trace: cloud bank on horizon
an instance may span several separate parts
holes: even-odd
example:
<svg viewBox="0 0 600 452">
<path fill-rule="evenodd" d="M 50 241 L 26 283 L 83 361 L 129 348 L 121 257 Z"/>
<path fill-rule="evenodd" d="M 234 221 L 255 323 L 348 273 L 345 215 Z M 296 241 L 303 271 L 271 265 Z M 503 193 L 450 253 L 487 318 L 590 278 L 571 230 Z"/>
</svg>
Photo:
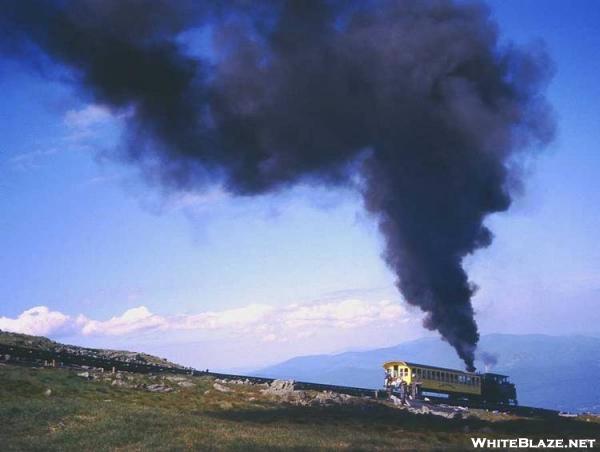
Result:
<svg viewBox="0 0 600 452">
<path fill-rule="evenodd" d="M 152 313 L 146 306 L 140 306 L 126 310 L 123 314 L 104 320 L 94 320 L 83 315 L 71 316 L 51 309 L 45 306 L 37 306 L 26 310 L 14 318 L 0 317 L 0 330 L 32 335 L 49 336 L 55 338 L 65 336 L 133 336 L 150 333 L 198 331 L 216 332 L 239 337 L 249 336 L 264 342 L 283 341 L 305 337 L 322 328 L 353 329 L 368 325 L 401 324 L 409 321 L 411 317 L 401 305 L 388 301 L 370 302 L 354 299 L 346 300 L 278 306 L 262 304 L 253 304 L 239 308 L 185 315 L 163 316 Z"/>
<path fill-rule="evenodd" d="M 367 210 L 376 218 L 385 243 L 384 258 L 397 277 L 397 286 L 407 302 L 425 311 L 425 327 L 438 331 L 472 370 L 479 335 L 471 302 L 475 287 L 461 265 L 464 257 L 492 243 L 492 232 L 483 224 L 487 215 L 509 209 L 512 188 L 518 181 L 518 159 L 533 145 L 545 145 L 553 136 L 553 123 L 543 91 L 552 69 L 544 50 L 500 45 L 497 28 L 484 4 L 446 0 L 353 2 L 304 0 L 245 2 L 141 2 L 134 0 L 22 1 L 5 4 L 0 13 L 3 53 L 36 64 L 47 59 L 71 69 L 70 78 L 95 102 L 115 111 L 129 111 L 125 157 L 169 190 L 199 191 L 218 181 L 233 195 L 248 196 L 279 190 L 306 180 L 324 184 L 353 184 L 357 182 Z M 191 53 L 181 36 L 201 26 L 211 31 L 211 57 Z"/>
</svg>

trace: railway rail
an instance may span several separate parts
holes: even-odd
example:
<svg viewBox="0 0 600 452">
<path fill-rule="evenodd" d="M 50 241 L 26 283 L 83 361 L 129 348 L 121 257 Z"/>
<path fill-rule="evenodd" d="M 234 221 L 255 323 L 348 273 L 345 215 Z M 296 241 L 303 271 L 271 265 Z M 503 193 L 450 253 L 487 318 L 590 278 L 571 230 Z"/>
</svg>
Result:
<svg viewBox="0 0 600 452">
<path fill-rule="evenodd" d="M 162 366 L 158 364 L 136 361 L 125 361 L 81 354 L 44 350 L 12 345 L 0 344 L 0 360 L 9 361 L 26 365 L 47 363 L 47 365 L 59 367 L 68 366 L 85 366 L 102 369 L 106 371 L 122 371 L 149 374 L 203 375 L 221 379 L 234 380 L 246 380 L 254 384 L 271 383 L 276 379 L 264 377 L 230 374 L 198 370 L 190 367 L 174 366 Z M 485 404 L 465 401 L 455 403 L 443 398 L 428 397 L 430 403 L 452 406 L 463 406 L 469 408 L 481 408 L 529 416 L 557 416 L 559 411 L 534 407 Z M 389 397 L 388 392 L 382 389 L 374 389 L 295 381 L 294 385 L 296 389 L 303 390 L 330 391 L 354 396 L 384 399 Z"/>
<path fill-rule="evenodd" d="M 11 361 L 40 364 L 46 362 L 50 365 L 54 364 L 58 367 L 73 365 L 99 368 L 108 371 L 116 370 L 149 374 L 156 374 L 167 373 L 185 375 L 203 375 L 221 379 L 238 380 L 246 380 L 257 384 L 266 383 L 271 384 L 276 379 L 264 377 L 219 373 L 199 370 L 187 367 L 163 366 L 156 364 L 131 361 L 126 361 L 69 353 L 60 352 L 0 344 L 0 357 L 9 355 Z M 343 386 L 306 382 L 295 381 L 295 388 L 303 390 L 332 391 L 360 397 L 386 397 L 387 393 L 383 390 Z"/>
</svg>

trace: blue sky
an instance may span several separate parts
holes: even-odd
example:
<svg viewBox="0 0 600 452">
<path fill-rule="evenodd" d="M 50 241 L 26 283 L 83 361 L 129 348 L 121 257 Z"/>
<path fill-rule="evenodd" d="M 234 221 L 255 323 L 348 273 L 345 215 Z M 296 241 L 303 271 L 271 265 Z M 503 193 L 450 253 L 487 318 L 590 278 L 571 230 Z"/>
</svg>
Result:
<svg viewBox="0 0 600 452">
<path fill-rule="evenodd" d="M 0 260 L 0 328 L 15 328 L 82 344 L 136 347 L 202 367 L 253 367 L 301 354 L 390 345 L 430 333 L 420 327 L 419 313 L 406 308 L 393 287 L 393 276 L 378 257 L 383 245 L 373 222 L 362 210 L 359 197 L 352 191 L 302 186 L 280 194 L 254 198 L 231 198 L 216 187 L 205 193 L 165 194 L 143 182 L 136 169 L 104 157 L 116 145 L 127 115 L 115 117 L 66 83 L 40 75 L 10 61 L 0 63 Z M 497 238 L 492 246 L 466 261 L 471 277 L 481 288 L 473 301 L 482 333 L 499 332 L 566 334 L 599 334 L 600 248 L 596 239 L 600 228 L 600 156 L 598 152 L 600 121 L 600 57 L 600 5 L 594 1 L 514 1 L 489 1 L 504 41 L 526 44 L 542 38 L 554 60 L 557 71 L 548 91 L 558 119 L 559 132 L 556 141 L 527 166 L 526 187 L 510 211 L 487 220 Z M 41 306 L 46 308 L 23 315 L 28 309 Z"/>
</svg>

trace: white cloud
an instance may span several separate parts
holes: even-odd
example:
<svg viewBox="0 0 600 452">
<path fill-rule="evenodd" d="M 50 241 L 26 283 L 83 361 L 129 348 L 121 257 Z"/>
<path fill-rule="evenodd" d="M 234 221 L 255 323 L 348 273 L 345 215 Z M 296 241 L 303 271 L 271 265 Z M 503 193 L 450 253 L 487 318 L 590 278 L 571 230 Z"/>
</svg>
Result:
<svg viewBox="0 0 600 452">
<path fill-rule="evenodd" d="M 87 129 L 97 124 L 105 122 L 112 118 L 110 110 L 106 107 L 99 105 L 91 104 L 79 110 L 71 110 L 67 111 L 64 117 L 64 122 L 68 127 L 76 129 Z"/>
<path fill-rule="evenodd" d="M 37 169 L 43 166 L 47 159 L 53 158 L 67 151 L 89 149 L 90 139 L 97 138 L 100 130 L 109 123 L 129 116 L 130 112 L 113 113 L 108 108 L 101 105 L 90 104 L 80 109 L 68 110 L 63 117 L 63 122 L 66 127 L 64 135 L 59 139 L 47 137 L 45 141 L 32 150 L 17 154 L 8 159 L 7 163 L 14 169 L 20 171 L 29 171 Z"/>
<path fill-rule="evenodd" d="M 108 126 L 115 126 L 121 124 L 121 120 L 126 120 L 132 113 L 132 111 L 121 111 L 115 112 L 102 105 L 94 104 L 90 104 L 82 108 L 69 110 L 63 116 L 63 122 L 67 129 L 67 133 L 63 138 L 63 142 L 70 148 L 85 150 L 93 146 L 95 140 L 104 136 L 103 131 Z"/>
<path fill-rule="evenodd" d="M 268 305 L 252 304 L 245 307 L 221 311 L 209 312 L 193 315 L 175 317 L 171 321 L 171 327 L 174 329 L 222 329 L 231 328 L 235 329 L 246 328 L 251 325 L 254 325 L 266 320 L 271 313 L 273 312 L 274 308 Z"/>
<path fill-rule="evenodd" d="M 72 320 L 69 316 L 56 311 L 51 311 L 48 307 L 42 306 L 37 306 L 25 311 L 16 318 L 12 319 L 7 317 L 0 317 L 0 330 L 10 331 L 33 335 L 49 335 L 57 333 L 70 327 Z"/>
<path fill-rule="evenodd" d="M 229 198 L 229 194 L 221 187 L 215 187 L 204 192 L 180 192 L 167 197 L 163 207 L 172 211 L 189 209 L 196 210 L 201 210 L 222 202 Z"/>
<path fill-rule="evenodd" d="M 405 310 L 401 305 L 387 301 L 382 301 L 378 303 L 369 303 L 355 299 L 320 304 L 304 305 L 295 305 L 287 309 L 283 318 L 287 325 L 291 327 L 297 327 L 321 325 L 329 325 L 342 328 L 352 328 L 379 321 L 398 320 L 405 317 Z"/>
<path fill-rule="evenodd" d="M 84 317 L 80 317 L 81 333 L 84 335 L 123 335 L 156 329 L 164 329 L 168 328 L 168 321 L 163 317 L 153 314 L 145 306 L 140 306 L 126 311 L 120 316 L 113 317 L 106 321 L 89 320 Z"/>
<path fill-rule="evenodd" d="M 54 155 L 59 153 L 59 149 L 56 147 L 50 147 L 45 149 L 38 149 L 31 151 L 18 154 L 8 159 L 8 163 L 15 169 L 21 171 L 29 171 L 41 167 L 43 160 Z"/>
<path fill-rule="evenodd" d="M 4 317 L 0 318 L 0 329 L 39 335 L 54 335 L 66 332 L 71 332 L 85 336 L 121 336 L 154 331 L 204 332 L 209 336 L 215 332 L 233 337 L 244 337 L 249 336 L 260 339 L 265 342 L 272 342 L 311 337 L 318 331 L 342 329 L 347 330 L 366 326 L 389 325 L 410 320 L 410 316 L 400 304 L 388 301 L 370 302 L 355 299 L 283 306 L 274 306 L 263 304 L 253 304 L 239 308 L 188 315 L 162 316 L 152 313 L 145 305 L 127 310 L 123 314 L 104 321 L 91 319 L 82 315 L 71 317 L 43 306 L 39 306 L 26 311 L 14 319 Z"/>
</svg>

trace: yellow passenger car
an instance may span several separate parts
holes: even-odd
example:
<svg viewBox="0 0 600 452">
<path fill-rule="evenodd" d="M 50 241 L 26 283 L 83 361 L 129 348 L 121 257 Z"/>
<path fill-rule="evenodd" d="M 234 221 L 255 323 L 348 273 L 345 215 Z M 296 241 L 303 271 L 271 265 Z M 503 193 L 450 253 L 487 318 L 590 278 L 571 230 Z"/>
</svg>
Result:
<svg viewBox="0 0 600 452">
<path fill-rule="evenodd" d="M 481 396 L 482 390 L 481 375 L 457 370 L 417 364 L 404 361 L 390 361 L 383 364 L 386 373 L 384 386 L 390 390 L 401 389 L 411 396 L 418 397 L 424 393 L 443 394 L 453 398 L 477 398 Z"/>
</svg>

